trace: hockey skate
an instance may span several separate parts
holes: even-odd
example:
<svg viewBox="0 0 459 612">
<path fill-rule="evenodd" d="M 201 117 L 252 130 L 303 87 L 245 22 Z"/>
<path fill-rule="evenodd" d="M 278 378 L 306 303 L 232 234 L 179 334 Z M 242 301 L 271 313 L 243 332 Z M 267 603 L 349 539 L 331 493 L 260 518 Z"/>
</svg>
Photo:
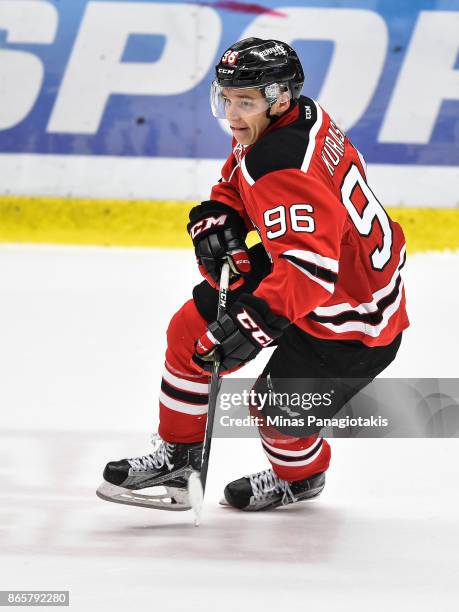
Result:
<svg viewBox="0 0 459 612">
<path fill-rule="evenodd" d="M 316 498 L 320 495 L 325 485 L 325 473 L 320 473 L 303 480 L 290 482 L 280 479 L 272 470 L 268 469 L 236 480 L 228 484 L 224 491 L 224 498 L 220 503 L 226 506 L 231 506 L 244 511 L 260 511 Z"/>
<path fill-rule="evenodd" d="M 106 466 L 103 475 L 104 481 L 96 491 L 97 496 L 107 501 L 155 509 L 179 511 L 191 509 L 187 486 L 188 480 L 192 472 L 199 472 L 201 460 L 202 443 L 183 444 L 167 443 L 158 436 L 153 436 L 152 441 L 154 448 L 153 453 L 140 457 L 109 462 Z M 152 490 L 152 494 L 136 493 L 140 489 L 148 489 L 162 487 L 166 491 L 160 494 Z"/>
</svg>

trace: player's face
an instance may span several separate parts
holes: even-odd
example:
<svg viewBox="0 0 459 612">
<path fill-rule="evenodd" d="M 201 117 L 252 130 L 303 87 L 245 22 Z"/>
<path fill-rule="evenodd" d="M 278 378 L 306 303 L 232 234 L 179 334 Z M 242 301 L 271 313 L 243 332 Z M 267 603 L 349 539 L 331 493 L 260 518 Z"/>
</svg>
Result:
<svg viewBox="0 0 459 612">
<path fill-rule="evenodd" d="M 270 123 L 270 119 L 267 116 L 267 112 L 266 101 L 259 90 L 251 89 L 236 89 L 226 88 L 222 90 L 225 98 L 225 113 L 232 132 L 236 140 L 243 145 L 247 145 L 255 143 Z"/>
<path fill-rule="evenodd" d="M 224 97 L 225 107 L 225 114 L 235 139 L 242 145 L 249 145 L 255 143 L 270 124 L 270 116 L 279 115 L 283 114 L 289 108 L 290 102 L 290 97 L 288 96 L 282 101 L 277 101 L 269 110 L 269 106 L 266 100 L 260 91 L 256 89 L 238 89 L 224 88 L 222 92 Z"/>
</svg>

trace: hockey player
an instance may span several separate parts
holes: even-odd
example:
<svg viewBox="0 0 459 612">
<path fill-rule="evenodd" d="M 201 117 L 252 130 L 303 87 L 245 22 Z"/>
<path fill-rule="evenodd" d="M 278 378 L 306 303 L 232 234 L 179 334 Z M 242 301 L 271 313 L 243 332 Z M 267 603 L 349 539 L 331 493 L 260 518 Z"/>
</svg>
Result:
<svg viewBox="0 0 459 612">
<path fill-rule="evenodd" d="M 193 290 L 193 297 L 172 317 L 167 333 L 168 344 L 159 401 L 160 421 L 156 450 L 146 456 L 107 463 L 98 495 L 111 501 L 171 509 L 189 509 L 185 483 L 192 469 L 199 470 L 208 399 L 208 378 L 216 346 L 220 354 L 222 374 L 240 368 L 267 346 L 277 345 L 257 384 L 257 389 L 281 389 L 284 379 L 356 379 L 356 383 L 343 389 L 336 410 L 392 362 L 400 345 L 402 332 L 408 325 L 401 269 L 405 261 L 405 240 L 400 226 L 392 221 L 368 185 L 364 159 L 324 109 L 316 101 L 300 95 L 305 76 L 295 50 L 281 41 L 252 38 L 237 42 L 222 55 L 210 90 L 213 115 L 227 120 L 233 135 L 232 150 L 222 170 L 222 177 L 210 192 L 210 199 L 191 209 L 188 228 L 204 281 Z M 272 468 L 229 483 L 224 492 L 226 503 L 242 510 L 261 510 L 316 497 L 322 491 L 330 458 L 330 446 L 317 432 L 295 435 L 261 426 L 261 444 Z M 223 258 L 228 258 L 233 272 L 227 315 L 216 323 L 217 289 Z M 147 496 L 136 491 L 163 484 L 168 492 L 162 496 Z M 257 230 L 262 242 L 248 250 L 245 242 L 248 231 Z"/>
</svg>

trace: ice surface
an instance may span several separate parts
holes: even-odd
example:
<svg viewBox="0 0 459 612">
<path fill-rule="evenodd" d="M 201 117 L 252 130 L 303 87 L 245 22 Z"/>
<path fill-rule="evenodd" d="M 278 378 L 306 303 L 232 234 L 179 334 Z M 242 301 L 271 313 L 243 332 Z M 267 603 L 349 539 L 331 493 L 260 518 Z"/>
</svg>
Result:
<svg viewBox="0 0 459 612">
<path fill-rule="evenodd" d="M 104 503 L 94 496 L 105 461 L 148 452 L 149 433 L 156 429 L 156 395 L 159 387 L 167 322 L 199 279 L 190 251 L 2 246 L 0 250 L 0 408 L 0 589 L 70 589 L 72 610 L 211 610 L 215 611 L 311 609 L 329 611 L 456 610 L 459 593 L 459 496 L 458 475 L 459 443 L 455 440 L 333 440 L 334 459 L 322 500 L 261 514 L 246 514 L 218 506 L 224 482 L 267 466 L 257 440 L 214 440 L 202 526 L 194 527 L 192 513 L 169 513 Z M 385 375 L 421 377 L 458 377 L 459 328 L 453 322 L 459 307 L 458 273 L 459 253 L 411 255 L 405 274 L 412 327 L 407 331 L 398 358 Z M 266 353 L 247 369 L 252 376 L 268 357 Z"/>
</svg>

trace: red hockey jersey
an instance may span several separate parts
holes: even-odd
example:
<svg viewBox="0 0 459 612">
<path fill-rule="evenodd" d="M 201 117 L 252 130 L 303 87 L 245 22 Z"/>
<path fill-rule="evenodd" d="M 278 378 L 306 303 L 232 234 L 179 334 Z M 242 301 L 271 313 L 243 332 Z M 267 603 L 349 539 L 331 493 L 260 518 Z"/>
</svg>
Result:
<svg viewBox="0 0 459 612">
<path fill-rule="evenodd" d="M 296 105 L 269 127 L 255 144 L 245 147 L 233 140 L 233 150 L 222 170 L 222 179 L 212 188 L 211 197 L 236 209 L 244 219 L 249 231 L 256 229 L 272 262 L 272 270 L 253 294 L 264 299 L 275 313 L 286 317 L 306 332 L 319 338 L 339 340 L 358 340 L 369 346 L 387 345 L 409 324 L 405 306 L 405 297 L 401 270 L 405 262 L 405 240 L 401 227 L 390 218 L 367 183 L 364 158 L 316 101 L 302 96 Z"/>
</svg>

